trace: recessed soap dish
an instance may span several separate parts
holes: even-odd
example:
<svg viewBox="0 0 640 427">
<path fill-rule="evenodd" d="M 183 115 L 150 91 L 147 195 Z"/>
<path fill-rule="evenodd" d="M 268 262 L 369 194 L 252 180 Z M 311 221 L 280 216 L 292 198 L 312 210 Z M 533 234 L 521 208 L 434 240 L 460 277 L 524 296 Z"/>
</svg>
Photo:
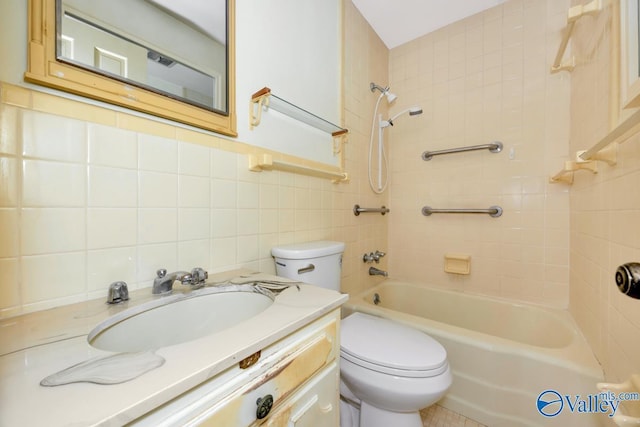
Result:
<svg viewBox="0 0 640 427">
<path fill-rule="evenodd" d="M 463 275 L 470 275 L 470 255 L 460 254 L 445 254 L 444 271 L 448 273 Z"/>
</svg>

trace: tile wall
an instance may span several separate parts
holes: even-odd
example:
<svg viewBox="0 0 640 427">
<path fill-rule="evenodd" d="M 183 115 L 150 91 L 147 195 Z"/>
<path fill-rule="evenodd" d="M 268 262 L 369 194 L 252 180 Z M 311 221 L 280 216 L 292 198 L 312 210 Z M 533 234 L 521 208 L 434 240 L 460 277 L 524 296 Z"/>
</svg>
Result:
<svg viewBox="0 0 640 427">
<path fill-rule="evenodd" d="M 2 108 L 3 126 L 2 161 L 10 175 L 3 186 L 2 205 L 4 246 L 1 252 L 3 268 L 2 309 L 11 313 L 21 307 L 26 310 L 45 308 L 53 304 L 101 296 L 113 280 L 124 280 L 133 288 L 149 285 L 157 268 L 188 269 L 198 265 L 214 271 L 241 266 L 272 271 L 268 256 L 269 245 L 315 238 L 328 238 L 331 232 L 331 208 L 333 204 L 330 183 L 282 174 L 248 173 L 246 155 L 179 141 L 175 139 L 6 105 Z M 311 188 L 318 194 L 313 200 L 308 196 Z"/>
<path fill-rule="evenodd" d="M 558 47 L 568 8 L 568 0 L 509 0 L 503 4 L 390 50 L 390 82 L 398 97 L 392 113 L 413 105 L 420 105 L 424 112 L 421 116 L 399 118 L 387 135 L 390 140 L 392 180 L 389 203 L 395 210 L 390 226 L 390 273 L 400 279 L 560 307 L 567 307 L 569 295 L 569 196 L 567 187 L 548 184 L 548 179 L 554 168 L 568 158 L 570 80 L 567 74 L 550 74 L 549 70 Z M 497 154 L 481 151 L 437 157 L 427 162 L 420 159 L 423 151 L 482 144 L 501 140 L 505 150 Z M 505 210 L 501 218 L 492 218 L 486 215 L 435 215 L 424 218 L 420 209 L 426 205 L 436 208 L 486 208 L 497 204 Z M 471 275 L 465 276 L 443 273 L 444 257 L 448 252 L 471 255 Z"/>
<path fill-rule="evenodd" d="M 583 172 L 575 174 L 571 191 L 571 240 L 570 309 L 603 366 L 608 381 L 623 381 L 631 374 L 640 372 L 640 300 L 631 299 L 618 292 L 614 279 L 616 268 L 623 263 L 640 261 L 640 198 L 638 191 L 640 183 L 640 135 L 636 134 L 618 146 L 617 163 L 614 167 L 598 161 L 598 173 Z M 618 43 L 615 2 L 607 2 L 604 10 L 596 17 L 583 18 L 577 24 L 573 40 L 574 54 L 583 61 L 571 74 L 571 152 L 588 149 L 604 136 L 621 120 L 632 112 L 619 110 L 617 63 Z"/>
</svg>

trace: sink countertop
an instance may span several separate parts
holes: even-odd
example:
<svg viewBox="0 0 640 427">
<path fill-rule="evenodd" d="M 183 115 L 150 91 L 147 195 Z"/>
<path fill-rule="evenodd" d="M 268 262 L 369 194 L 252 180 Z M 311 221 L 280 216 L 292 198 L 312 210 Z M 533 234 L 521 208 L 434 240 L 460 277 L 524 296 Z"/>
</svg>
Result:
<svg viewBox="0 0 640 427">
<path fill-rule="evenodd" d="M 76 383 L 54 387 L 40 387 L 40 381 L 49 375 L 92 358 L 116 354 L 91 347 L 87 341 L 87 335 L 95 326 L 112 315 L 142 303 L 163 297 L 152 295 L 150 288 L 132 291 L 128 302 L 117 305 L 106 305 L 105 299 L 93 300 L 11 318 L 0 320 L 0 426 L 47 426 L 92 425 L 113 426 L 125 424 L 213 377 L 246 357 L 293 332 L 343 304 L 348 299 L 347 295 L 309 285 L 300 285 L 299 290 L 293 286 L 280 293 L 271 306 L 257 316 L 225 330 L 191 341 L 158 349 L 154 352 L 166 359 L 164 365 L 128 382 L 112 385 L 102 385 L 90 383 Z M 210 283 L 253 274 L 242 270 L 210 275 Z M 259 279 L 284 280 L 277 277 L 260 274 Z"/>
</svg>

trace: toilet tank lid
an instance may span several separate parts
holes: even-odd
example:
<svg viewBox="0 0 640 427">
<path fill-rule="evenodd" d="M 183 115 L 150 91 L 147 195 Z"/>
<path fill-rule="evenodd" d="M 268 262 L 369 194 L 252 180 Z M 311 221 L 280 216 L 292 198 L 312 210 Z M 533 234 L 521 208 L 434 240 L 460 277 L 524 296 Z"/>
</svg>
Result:
<svg viewBox="0 0 640 427">
<path fill-rule="evenodd" d="M 272 248 L 271 252 L 274 257 L 286 259 L 305 259 L 326 256 L 344 252 L 345 247 L 345 243 L 334 241 L 315 241 L 310 242 L 286 245 Z"/>
</svg>

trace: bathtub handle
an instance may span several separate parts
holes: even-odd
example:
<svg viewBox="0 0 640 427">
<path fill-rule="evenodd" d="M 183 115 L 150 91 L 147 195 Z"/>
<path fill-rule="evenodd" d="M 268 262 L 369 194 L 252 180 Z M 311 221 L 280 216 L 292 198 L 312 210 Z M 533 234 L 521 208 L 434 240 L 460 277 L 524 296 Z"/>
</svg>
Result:
<svg viewBox="0 0 640 427">
<path fill-rule="evenodd" d="M 302 274 L 314 271 L 315 269 L 315 265 L 311 264 L 310 264 L 306 267 L 298 269 L 298 274 Z"/>
</svg>

